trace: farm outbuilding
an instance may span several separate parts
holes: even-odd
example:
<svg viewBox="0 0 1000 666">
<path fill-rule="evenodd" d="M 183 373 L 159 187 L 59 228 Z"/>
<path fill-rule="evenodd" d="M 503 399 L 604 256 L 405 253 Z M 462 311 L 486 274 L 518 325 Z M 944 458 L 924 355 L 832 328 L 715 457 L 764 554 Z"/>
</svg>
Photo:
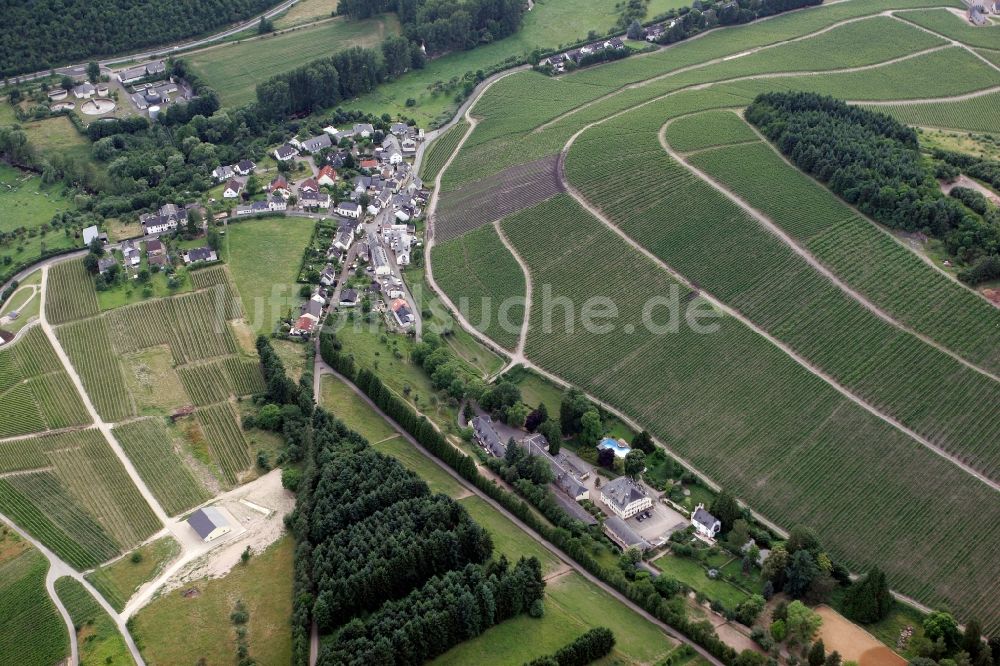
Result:
<svg viewBox="0 0 1000 666">
<path fill-rule="evenodd" d="M 213 507 L 206 507 L 196 511 L 188 518 L 187 522 L 206 543 L 218 538 L 230 532 L 231 527 L 226 519 L 218 509 Z"/>
</svg>

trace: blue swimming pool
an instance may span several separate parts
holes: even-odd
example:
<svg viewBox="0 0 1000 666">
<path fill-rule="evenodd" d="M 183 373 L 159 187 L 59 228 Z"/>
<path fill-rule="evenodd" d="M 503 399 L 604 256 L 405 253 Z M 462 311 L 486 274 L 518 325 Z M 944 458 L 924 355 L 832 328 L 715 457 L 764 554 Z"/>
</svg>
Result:
<svg viewBox="0 0 1000 666">
<path fill-rule="evenodd" d="M 609 437 L 605 437 L 599 442 L 598 447 L 600 449 L 610 449 L 614 451 L 616 457 L 623 458 L 626 456 L 631 449 L 623 443 L 615 439 Z"/>
</svg>

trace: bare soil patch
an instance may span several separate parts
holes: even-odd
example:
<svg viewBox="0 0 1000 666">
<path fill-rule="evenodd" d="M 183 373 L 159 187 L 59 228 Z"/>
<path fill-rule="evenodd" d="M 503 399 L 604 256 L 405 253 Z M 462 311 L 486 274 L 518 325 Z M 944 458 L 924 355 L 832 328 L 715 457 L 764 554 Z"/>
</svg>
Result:
<svg viewBox="0 0 1000 666">
<path fill-rule="evenodd" d="M 814 609 L 822 618 L 823 622 L 819 631 L 819 636 L 823 641 L 828 652 L 836 651 L 840 653 L 844 661 L 855 661 L 861 666 L 905 666 L 906 660 L 894 652 L 861 627 L 853 623 L 828 606 L 823 605 Z"/>
</svg>

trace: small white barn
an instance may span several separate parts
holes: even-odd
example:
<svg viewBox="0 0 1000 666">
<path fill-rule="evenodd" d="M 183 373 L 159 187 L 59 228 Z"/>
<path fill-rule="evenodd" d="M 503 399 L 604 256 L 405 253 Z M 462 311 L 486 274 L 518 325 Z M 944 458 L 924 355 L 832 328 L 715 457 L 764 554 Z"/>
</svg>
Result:
<svg viewBox="0 0 1000 666">
<path fill-rule="evenodd" d="M 196 511 L 188 518 L 187 522 L 205 542 L 209 542 L 229 533 L 232 529 L 227 520 L 217 508 L 213 507 L 204 507 Z"/>
</svg>

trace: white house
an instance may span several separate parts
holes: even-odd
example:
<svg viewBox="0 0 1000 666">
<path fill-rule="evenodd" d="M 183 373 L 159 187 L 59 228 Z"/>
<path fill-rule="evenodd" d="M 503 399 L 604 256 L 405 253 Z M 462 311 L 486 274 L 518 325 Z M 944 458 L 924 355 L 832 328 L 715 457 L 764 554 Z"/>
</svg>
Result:
<svg viewBox="0 0 1000 666">
<path fill-rule="evenodd" d="M 337 204 L 335 211 L 338 215 L 350 218 L 359 219 L 361 215 L 361 207 L 359 204 L 350 202 L 341 202 Z"/>
<path fill-rule="evenodd" d="M 96 87 L 88 82 L 73 87 L 73 94 L 78 99 L 90 99 L 96 94 Z"/>
<path fill-rule="evenodd" d="M 652 508 L 652 500 L 648 495 L 643 487 L 631 478 L 626 476 L 622 476 L 601 486 L 601 499 L 619 518 L 626 519 L 648 509 Z"/>
<path fill-rule="evenodd" d="M 384 276 L 389 275 L 391 271 L 386 251 L 380 244 L 375 244 L 371 246 L 371 258 L 376 276 Z"/>
<path fill-rule="evenodd" d="M 281 161 L 286 161 L 293 158 L 299 154 L 299 150 L 294 146 L 288 143 L 281 145 L 272 152 L 276 160 Z"/>
<path fill-rule="evenodd" d="M 374 132 L 374 129 L 372 125 L 367 123 L 361 124 L 355 124 L 353 130 L 355 135 L 363 138 L 367 138 L 371 137 Z"/>
<path fill-rule="evenodd" d="M 699 535 L 703 536 L 710 539 L 714 539 L 722 529 L 722 525 L 720 521 L 705 509 L 703 504 L 699 504 L 691 516 L 691 523 Z"/>
<path fill-rule="evenodd" d="M 243 184 L 239 181 L 231 178 L 227 183 L 223 192 L 223 198 L 238 198 L 243 189 Z"/>
<path fill-rule="evenodd" d="M 213 177 L 217 182 L 222 182 L 231 179 L 235 174 L 233 167 L 228 165 L 221 165 L 211 172 Z"/>
<path fill-rule="evenodd" d="M 188 518 L 187 522 L 204 542 L 209 542 L 218 538 L 230 532 L 231 528 L 228 522 L 219 509 L 212 507 L 204 507 L 196 511 Z"/>
</svg>

